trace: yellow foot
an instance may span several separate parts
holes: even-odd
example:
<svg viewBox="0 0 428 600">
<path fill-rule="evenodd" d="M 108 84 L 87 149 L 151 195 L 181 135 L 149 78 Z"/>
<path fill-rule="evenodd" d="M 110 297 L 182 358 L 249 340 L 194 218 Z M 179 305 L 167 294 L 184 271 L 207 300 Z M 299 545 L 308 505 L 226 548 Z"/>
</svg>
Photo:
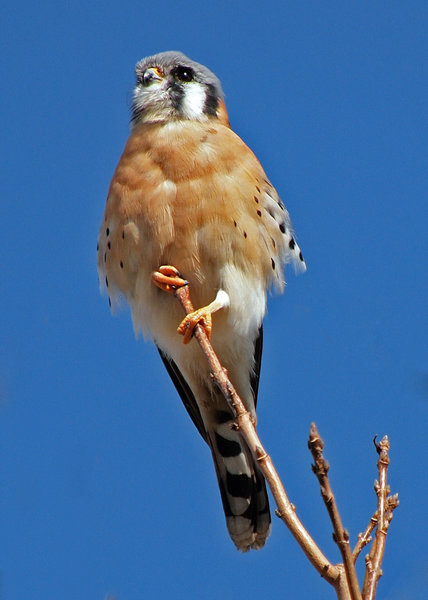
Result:
<svg viewBox="0 0 428 600">
<path fill-rule="evenodd" d="M 204 327 L 207 337 L 210 338 L 212 329 L 212 312 L 209 306 L 207 306 L 188 314 L 182 321 L 177 330 L 178 333 L 184 336 L 183 343 L 185 344 L 189 343 L 193 335 L 196 325 L 200 324 Z"/>
<path fill-rule="evenodd" d="M 184 280 L 176 268 L 170 265 L 164 265 L 159 267 L 159 270 L 152 273 L 152 280 L 154 284 L 164 291 L 171 293 L 178 288 L 188 284 L 188 281 Z"/>
<path fill-rule="evenodd" d="M 178 333 L 184 336 L 183 342 L 186 344 L 191 340 L 195 328 L 197 324 L 201 324 L 204 327 L 207 337 L 210 338 L 212 329 L 212 313 L 216 312 L 221 309 L 229 306 L 230 302 L 228 294 L 222 290 L 218 290 L 215 300 L 208 305 L 188 314 L 183 320 L 177 329 Z"/>
</svg>

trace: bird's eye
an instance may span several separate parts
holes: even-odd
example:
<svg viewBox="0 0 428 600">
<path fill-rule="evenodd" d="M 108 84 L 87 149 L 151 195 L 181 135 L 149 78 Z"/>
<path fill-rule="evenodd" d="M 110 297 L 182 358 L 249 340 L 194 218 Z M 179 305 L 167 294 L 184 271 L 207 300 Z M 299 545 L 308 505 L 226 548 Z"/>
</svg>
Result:
<svg viewBox="0 0 428 600">
<path fill-rule="evenodd" d="M 194 77 L 194 72 L 191 68 L 182 66 L 180 66 L 175 69 L 174 74 L 175 78 L 183 82 L 189 82 L 193 81 Z"/>
</svg>

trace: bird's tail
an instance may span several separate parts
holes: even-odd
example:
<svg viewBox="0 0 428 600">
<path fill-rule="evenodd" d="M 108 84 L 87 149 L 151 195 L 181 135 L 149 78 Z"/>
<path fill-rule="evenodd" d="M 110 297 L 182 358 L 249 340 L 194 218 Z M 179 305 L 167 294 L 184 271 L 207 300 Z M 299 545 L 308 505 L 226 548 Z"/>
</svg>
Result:
<svg viewBox="0 0 428 600">
<path fill-rule="evenodd" d="M 232 429 L 233 420 L 228 412 L 222 412 L 214 429 L 207 434 L 214 461 L 228 530 L 231 537 L 238 550 L 245 552 L 252 548 L 257 549 L 263 547 L 270 533 L 271 527 L 271 520 L 268 497 L 264 478 L 256 464 L 247 445 L 238 433 Z"/>
</svg>

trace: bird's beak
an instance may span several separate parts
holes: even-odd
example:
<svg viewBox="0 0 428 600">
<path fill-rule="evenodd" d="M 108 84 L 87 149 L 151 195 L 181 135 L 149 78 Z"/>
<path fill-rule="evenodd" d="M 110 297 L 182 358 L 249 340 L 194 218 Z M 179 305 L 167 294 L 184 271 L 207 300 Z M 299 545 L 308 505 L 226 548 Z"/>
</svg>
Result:
<svg viewBox="0 0 428 600">
<path fill-rule="evenodd" d="M 160 68 L 156 67 L 152 67 L 145 70 L 143 77 L 146 84 L 150 82 L 156 81 L 160 81 L 163 77 L 163 73 Z"/>
</svg>

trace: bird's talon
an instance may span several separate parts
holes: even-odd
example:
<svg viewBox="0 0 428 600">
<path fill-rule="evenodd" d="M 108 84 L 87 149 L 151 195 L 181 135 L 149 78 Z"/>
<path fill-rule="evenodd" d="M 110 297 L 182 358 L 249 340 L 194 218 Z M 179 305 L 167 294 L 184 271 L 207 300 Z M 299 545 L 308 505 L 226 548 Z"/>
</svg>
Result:
<svg viewBox="0 0 428 600">
<path fill-rule="evenodd" d="M 189 343 L 194 333 L 194 330 L 197 324 L 202 325 L 209 340 L 211 335 L 212 325 L 212 319 L 211 312 L 206 310 L 205 308 L 201 308 L 187 315 L 180 324 L 177 330 L 179 334 L 184 336 L 183 343 L 185 344 Z"/>
<path fill-rule="evenodd" d="M 188 281 L 183 278 L 178 270 L 174 267 L 170 265 L 164 265 L 159 267 L 158 271 L 152 272 L 152 280 L 155 285 L 161 289 L 166 292 L 172 293 L 178 288 L 188 285 Z"/>
</svg>

